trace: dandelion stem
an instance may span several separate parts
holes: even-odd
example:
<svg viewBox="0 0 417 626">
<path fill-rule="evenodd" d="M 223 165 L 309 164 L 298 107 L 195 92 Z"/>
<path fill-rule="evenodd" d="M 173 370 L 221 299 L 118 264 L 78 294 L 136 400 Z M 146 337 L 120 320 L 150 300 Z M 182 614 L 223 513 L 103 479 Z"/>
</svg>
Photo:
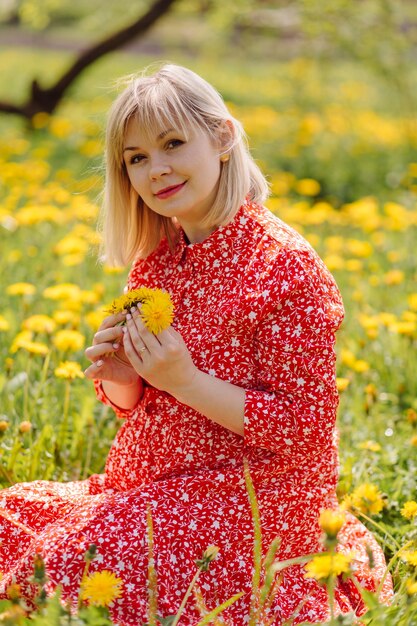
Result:
<svg viewBox="0 0 417 626">
<path fill-rule="evenodd" d="M 94 439 L 93 434 L 93 422 L 89 421 L 86 428 L 87 430 L 87 445 L 83 471 L 82 474 L 82 479 L 86 479 L 88 475 L 90 465 L 92 456 L 92 452 Z"/>
<path fill-rule="evenodd" d="M 63 410 L 63 417 L 59 433 L 59 441 L 63 441 L 65 437 L 66 429 L 67 431 L 68 419 L 69 408 L 70 396 L 70 380 L 65 380 L 65 390 Z"/>
<path fill-rule="evenodd" d="M 33 400 L 33 404 L 36 405 L 36 404 L 39 399 L 44 386 L 46 381 L 48 369 L 50 361 L 50 352 L 48 352 L 45 357 L 44 362 L 42 367 L 41 376 L 37 389 L 35 396 Z"/>
<path fill-rule="evenodd" d="M 197 626 L 205 626 L 210 624 L 214 624 L 213 620 L 218 614 L 222 612 L 232 604 L 238 600 L 243 594 L 243 592 L 239 592 L 214 609 L 209 613 L 205 616 L 204 616 L 202 620 L 198 622 Z"/>
<path fill-rule="evenodd" d="M 157 606 L 158 602 L 157 591 L 157 574 L 155 566 L 154 544 L 153 523 L 151 508 L 148 503 L 147 510 L 147 529 L 148 551 L 148 601 L 149 605 L 148 616 L 148 626 L 157 626 Z"/>
<path fill-rule="evenodd" d="M 332 626 L 333 626 L 335 618 L 334 607 L 334 596 L 335 578 L 333 574 L 331 574 L 327 583 L 327 587 L 329 599 L 330 615 L 330 622 Z M 334 552 L 332 549 L 331 554 L 331 570 L 334 571 L 334 563 L 333 565 L 334 557 Z"/>
<path fill-rule="evenodd" d="M 196 572 L 184 596 L 180 606 L 174 619 L 171 626 L 175 626 L 178 624 L 179 620 L 194 586 L 199 578 L 202 569 L 203 568 L 199 567 Z"/>
<path fill-rule="evenodd" d="M 359 510 L 355 510 L 355 514 L 356 514 L 375 526 L 379 530 L 387 537 L 392 540 L 395 546 L 400 550 L 401 546 L 397 540 L 383 527 L 377 522 L 371 518 L 361 511 Z M 389 547 L 393 550 L 392 546 Z"/>
<path fill-rule="evenodd" d="M 378 599 L 381 593 L 384 584 L 386 579 L 394 564 L 400 557 L 402 552 L 415 542 L 412 541 L 414 540 L 410 540 L 399 550 L 394 554 L 388 563 L 387 566 L 376 591 L 376 595 Z"/>
<path fill-rule="evenodd" d="M 251 478 L 247 459 L 244 459 L 244 472 L 247 490 L 250 503 L 254 528 L 254 544 L 253 549 L 254 565 L 254 569 L 252 581 L 252 585 L 251 602 L 249 618 L 249 626 L 256 626 L 257 609 L 257 605 L 259 597 L 259 588 L 261 575 L 262 561 L 262 534 L 260 520 L 259 509 L 253 482 Z"/>
<path fill-rule="evenodd" d="M 32 363 L 32 357 L 30 356 L 28 360 L 27 375 L 25 382 L 24 388 L 23 409 L 23 420 L 28 422 L 29 418 L 28 412 L 29 398 L 30 376 L 31 369 Z"/>
</svg>

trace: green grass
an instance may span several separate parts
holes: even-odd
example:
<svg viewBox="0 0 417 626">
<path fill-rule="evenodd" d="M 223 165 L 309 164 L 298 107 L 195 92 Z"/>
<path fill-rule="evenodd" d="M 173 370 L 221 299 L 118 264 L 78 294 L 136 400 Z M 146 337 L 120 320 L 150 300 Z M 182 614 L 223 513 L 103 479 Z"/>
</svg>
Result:
<svg viewBox="0 0 417 626">
<path fill-rule="evenodd" d="M 338 374 L 349 386 L 342 392 L 338 420 L 341 436 L 341 463 L 340 498 L 365 482 L 376 484 L 386 499 L 382 513 L 365 520 L 384 547 L 389 560 L 410 540 L 416 549 L 416 520 L 407 522 L 399 512 L 405 501 L 416 499 L 415 480 L 417 469 L 417 359 L 416 216 L 417 164 L 416 139 L 409 115 L 394 96 L 387 97 L 387 86 L 364 68 L 349 63 L 320 65 L 305 58 L 286 63 L 240 64 L 233 58 L 219 70 L 216 60 L 186 59 L 176 52 L 170 59 L 196 69 L 216 85 L 245 124 L 254 151 L 271 180 L 273 194 L 269 207 L 309 238 L 335 275 L 345 302 L 346 318 L 338 339 Z M 76 84 L 48 127 L 27 135 L 20 119 L 1 116 L 0 167 L 3 175 L 0 190 L 1 276 L 0 313 L 10 327 L 0 333 L 1 486 L 33 479 L 78 480 L 103 470 L 106 454 L 118 427 L 112 411 L 96 403 L 90 381 L 76 380 L 70 384 L 55 377 L 54 371 L 61 360 L 68 359 L 87 365 L 82 349 L 64 352 L 53 346 L 54 335 L 38 334 L 32 338 L 51 348 L 47 358 L 9 349 L 28 318 L 35 314 L 55 315 L 60 310 L 74 310 L 65 327 L 77 329 L 90 342 L 94 331 L 87 318 L 122 291 L 127 273 L 107 274 L 97 261 L 97 247 L 92 244 L 101 187 L 101 142 L 106 111 L 115 92 L 112 85 L 118 76 L 135 70 L 155 59 L 119 53 L 94 65 Z M 3 73 L 0 85 L 0 97 L 21 100 L 31 76 L 51 82 L 69 62 L 68 54 L 2 49 L 0 55 Z M 392 568 L 398 596 L 394 609 L 374 608 L 369 614 L 372 624 L 411 624 L 416 608 L 404 589 L 404 579 L 415 577 L 415 569 L 396 558 Z M 97 302 L 81 302 L 78 310 L 69 300 L 53 301 L 42 296 L 45 288 L 68 281 L 97 296 Z M 56 246 L 69 234 L 87 244 L 90 252 L 73 257 L 57 253 Z M 21 281 L 32 283 L 38 288 L 33 296 L 11 296 L 5 287 Z M 320 191 L 311 197 L 300 192 L 299 180 L 312 177 L 320 183 Z M 54 206 L 60 218 L 36 221 L 39 207 Z M 32 207 L 33 223 L 25 223 L 20 210 Z M 31 423 L 29 432 L 21 432 L 22 421 Z M 65 409 L 65 392 L 70 388 L 69 404 Z"/>
</svg>

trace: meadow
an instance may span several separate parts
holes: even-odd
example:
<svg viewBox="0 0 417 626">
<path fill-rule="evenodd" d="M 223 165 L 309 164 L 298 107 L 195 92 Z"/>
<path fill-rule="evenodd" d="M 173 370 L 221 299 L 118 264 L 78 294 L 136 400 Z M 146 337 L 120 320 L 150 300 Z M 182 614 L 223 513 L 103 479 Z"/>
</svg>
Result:
<svg viewBox="0 0 417 626">
<path fill-rule="evenodd" d="M 415 118 L 383 81 L 359 67 L 345 63 L 321 65 L 302 57 L 283 64 L 224 68 L 219 74 L 214 63 L 182 61 L 200 72 L 220 90 L 247 131 L 254 154 L 270 178 L 271 196 L 266 206 L 309 239 L 335 277 L 345 302 L 346 316 L 337 341 L 339 401 L 338 424 L 341 438 L 339 498 L 373 531 L 384 548 L 397 592 L 391 607 L 380 607 L 374 597 L 366 598 L 369 608 L 363 624 L 417 625 L 417 379 L 416 374 L 417 318 L 417 130 Z M 103 267 L 98 258 L 100 238 L 96 228 L 102 184 L 102 149 L 105 114 L 115 92 L 114 79 L 151 61 L 120 54 L 97 64 L 81 80 L 55 116 L 37 115 L 30 133 L 18 119 L 0 118 L 0 269 L 2 285 L 0 292 L 0 486 L 38 479 L 65 481 L 81 479 L 103 470 L 106 454 L 119 425 L 111 410 L 97 403 L 92 386 L 81 374 L 88 364 L 83 353 L 105 314 L 105 306 L 123 290 L 128 270 Z M 0 62 L 5 69 L 0 93 L 21 98 L 26 80 L 37 69 L 45 75 L 59 71 L 61 56 L 0 49 Z M 24 616 L 10 614 L 10 603 L 4 604 L 0 623 L 29 623 Z M 103 616 L 93 612 L 70 623 L 108 623 Z M 30 623 L 59 624 L 61 618 L 51 614 Z"/>
</svg>

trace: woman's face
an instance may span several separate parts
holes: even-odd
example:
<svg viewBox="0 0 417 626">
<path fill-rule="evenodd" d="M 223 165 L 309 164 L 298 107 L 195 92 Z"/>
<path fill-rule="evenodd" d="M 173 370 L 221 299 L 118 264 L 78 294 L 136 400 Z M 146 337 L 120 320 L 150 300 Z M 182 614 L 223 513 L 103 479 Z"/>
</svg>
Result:
<svg viewBox="0 0 417 626">
<path fill-rule="evenodd" d="M 136 119 L 132 118 L 128 124 L 124 141 L 124 150 L 123 157 L 131 184 L 146 205 L 161 216 L 176 217 L 181 225 L 197 225 L 210 211 L 217 194 L 220 172 L 219 148 L 208 135 L 199 129 L 191 129 L 188 138 L 181 132 L 173 128 L 163 128 L 154 136 L 150 136 L 140 128 Z"/>
</svg>

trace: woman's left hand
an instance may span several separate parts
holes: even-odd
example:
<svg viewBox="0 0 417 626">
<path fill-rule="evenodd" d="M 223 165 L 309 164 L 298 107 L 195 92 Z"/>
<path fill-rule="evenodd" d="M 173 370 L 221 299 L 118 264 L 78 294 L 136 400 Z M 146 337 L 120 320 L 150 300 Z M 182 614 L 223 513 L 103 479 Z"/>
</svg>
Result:
<svg viewBox="0 0 417 626">
<path fill-rule="evenodd" d="M 164 330 L 157 335 L 152 334 L 145 326 L 137 309 L 132 307 L 131 313 L 126 316 L 126 324 L 123 328 L 124 335 L 123 342 L 125 353 L 135 371 L 151 385 L 160 390 L 165 391 L 174 396 L 179 395 L 192 384 L 194 378 L 199 370 L 194 364 L 188 349 L 180 334 L 171 327 Z"/>
</svg>

